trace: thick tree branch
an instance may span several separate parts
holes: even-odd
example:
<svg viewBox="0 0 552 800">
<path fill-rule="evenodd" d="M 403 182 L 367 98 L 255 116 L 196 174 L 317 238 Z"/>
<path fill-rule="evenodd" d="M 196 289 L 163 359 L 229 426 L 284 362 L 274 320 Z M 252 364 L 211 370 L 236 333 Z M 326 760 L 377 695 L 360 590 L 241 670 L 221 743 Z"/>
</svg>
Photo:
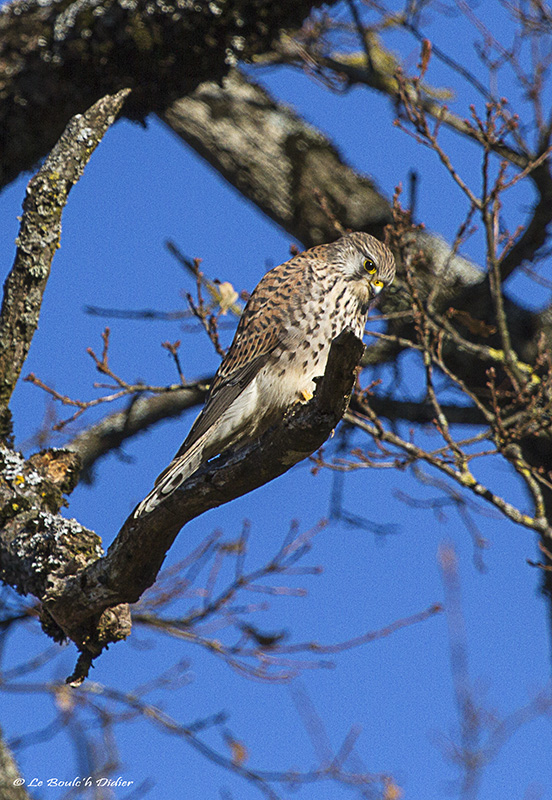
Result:
<svg viewBox="0 0 552 800">
<path fill-rule="evenodd" d="M 150 112 L 163 109 L 206 79 L 219 80 L 237 60 L 268 50 L 283 28 L 297 28 L 318 0 L 285 0 L 275 3 L 270 0 L 196 0 L 192 3 L 166 4 L 160 0 L 137 0 L 131 3 L 120 0 L 101 0 L 92 4 L 71 0 L 44 2 L 40 0 L 16 0 L 0 9 L 0 186 L 12 180 L 23 170 L 29 170 L 55 144 L 70 116 L 82 111 L 103 96 L 129 86 L 134 91 L 124 112 L 131 117 L 142 119 Z"/>
<path fill-rule="evenodd" d="M 4 739 L 0 728 L 0 797 L 4 800 L 30 800 L 30 797 L 24 786 L 20 784 L 21 780 L 20 774 L 16 763 Z"/>
<path fill-rule="evenodd" d="M 108 415 L 98 423 L 83 431 L 67 444 L 64 448 L 78 454 L 82 464 L 80 478 L 86 477 L 96 462 L 111 452 L 120 448 L 125 441 L 144 432 L 160 421 L 179 416 L 187 410 L 200 405 L 204 402 L 211 377 L 201 382 L 161 394 L 141 397 L 136 400 L 125 410 Z M 393 398 L 371 395 L 370 405 L 378 415 L 395 421 L 402 420 L 424 424 L 433 421 L 434 411 L 430 405 L 423 402 L 394 400 Z M 485 422 L 482 416 L 475 407 L 465 406 L 444 405 L 443 410 L 450 424 L 481 425 Z M 357 406 L 353 398 L 351 405 L 353 409 Z"/>
<path fill-rule="evenodd" d="M 202 404 L 205 400 L 209 378 L 201 383 L 164 394 L 141 398 L 131 405 L 127 410 L 110 415 L 100 422 L 81 433 L 66 445 L 66 449 L 76 452 L 81 458 L 83 472 L 90 469 L 97 461 L 110 452 L 119 448 L 124 441 L 144 432 L 153 425 L 162 420 L 179 416 L 185 411 Z M 428 402 L 404 401 L 372 394 L 370 398 L 370 405 L 379 416 L 396 421 L 408 421 L 422 424 L 430 422 L 434 419 L 434 411 Z M 450 405 L 445 404 L 442 408 L 450 424 L 475 425 L 485 425 L 485 420 L 475 407 Z M 353 398 L 351 406 L 354 410 L 358 405 Z"/>
<path fill-rule="evenodd" d="M 420 424 L 431 423 L 435 418 L 435 411 L 432 405 L 426 400 L 415 401 L 397 400 L 390 397 L 371 395 L 369 399 L 369 404 L 372 410 L 380 417 L 394 421 L 405 421 Z M 449 424 L 472 425 L 483 426 L 486 422 L 484 417 L 475 406 L 463 406 L 442 404 L 441 408 L 446 417 Z M 351 411 L 365 412 L 364 404 L 353 397 L 351 404 Z M 352 415 L 349 415 L 349 421 L 352 422 Z"/>
<path fill-rule="evenodd" d="M 371 179 L 358 173 L 348 165 L 324 134 L 308 124 L 287 107 L 279 103 L 262 87 L 249 80 L 237 70 L 233 70 L 220 85 L 211 81 L 203 83 L 190 95 L 173 103 L 161 116 L 177 135 L 189 144 L 239 191 L 285 230 L 308 247 L 335 239 L 341 234 L 331 215 L 345 228 L 365 231 L 382 238 L 384 228 L 393 218 L 390 204 Z M 479 282 L 482 274 L 473 264 L 453 252 L 441 237 L 421 232 L 415 234 L 436 275 L 444 271 L 445 284 L 454 289 Z"/>
<path fill-rule="evenodd" d="M 230 452 L 209 463 L 149 514 L 127 520 L 104 558 L 100 558 L 70 579 L 65 573 L 56 578 L 55 574 L 49 575 L 49 588 L 42 600 L 45 614 L 91 657 L 97 655 L 98 649 L 88 645 L 95 642 L 95 628 L 97 620 L 109 608 L 128 602 L 135 602 L 155 580 L 167 552 L 183 525 L 211 508 L 217 507 L 253 490 L 282 474 L 320 447 L 340 420 L 346 410 L 364 345 L 350 332 L 344 332 L 333 342 L 325 374 L 320 382 L 313 399 L 308 404 L 299 406 L 280 423 L 255 442 L 237 452 Z"/>
<path fill-rule="evenodd" d="M 42 167 L 29 184 L 23 207 L 23 214 L 14 265 L 5 283 L 0 320 L 0 408 L 6 409 L 19 376 L 37 326 L 44 292 L 49 275 L 53 257 L 59 245 L 62 212 L 72 187 L 79 179 L 94 150 L 117 115 L 130 90 L 122 90 L 117 95 L 104 97 L 84 114 L 73 118 Z"/>
<path fill-rule="evenodd" d="M 502 260 L 500 266 L 501 278 L 505 280 L 512 275 L 523 262 L 531 262 L 546 243 L 549 238 L 549 227 L 552 221 L 552 177 L 550 171 L 550 162 L 548 158 L 541 166 L 534 170 L 531 176 L 534 185 L 538 193 L 538 198 L 533 207 L 530 219 L 523 233 Z"/>
<path fill-rule="evenodd" d="M 42 300 L 54 253 L 59 245 L 61 215 L 70 190 L 80 177 L 92 153 L 117 114 L 130 90 L 121 90 L 117 95 L 104 97 L 84 114 L 73 118 L 42 168 L 29 183 L 14 266 L 6 281 L 0 320 L 0 399 L 4 415 L 4 437 L 10 432 L 7 407 L 37 326 Z M 3 446 L 0 452 L 0 577 L 22 593 L 31 593 L 40 598 L 49 592 L 51 572 L 73 574 L 101 554 L 98 537 L 72 520 L 64 519 L 57 514 L 63 502 L 63 494 L 71 491 L 77 479 L 79 469 L 78 456 L 64 451 L 46 451 L 25 462 L 20 455 Z M 126 627 L 124 608 L 113 625 L 114 614 L 100 624 L 102 642 L 117 640 Z M 51 629 L 54 638 L 60 639 L 60 631 Z"/>
<path fill-rule="evenodd" d="M 40 599 L 46 597 L 59 582 L 79 573 L 103 554 L 99 537 L 73 519 L 67 519 L 58 514 L 64 495 L 70 492 L 78 479 L 78 457 L 69 451 L 49 450 L 32 456 L 26 463 L 21 455 L 1 446 L 0 455 L 0 578 L 22 594 L 31 594 Z M 89 650 L 99 652 L 108 643 L 126 637 L 130 629 L 130 618 L 127 605 L 113 609 L 95 620 L 94 638 L 87 639 Z M 64 633 L 46 616 L 42 626 L 57 642 L 64 638 Z"/>
<path fill-rule="evenodd" d="M 289 109 L 278 104 L 264 89 L 247 79 L 234 69 L 220 85 L 213 81 L 204 82 L 196 91 L 172 104 L 161 116 L 165 122 L 246 197 L 278 224 L 308 247 L 336 238 L 340 235 L 320 203 L 324 197 L 341 224 L 354 230 L 365 230 L 381 238 L 384 226 L 392 220 L 389 205 L 370 179 L 360 176 L 348 166 L 324 135 L 306 123 Z"/>
</svg>

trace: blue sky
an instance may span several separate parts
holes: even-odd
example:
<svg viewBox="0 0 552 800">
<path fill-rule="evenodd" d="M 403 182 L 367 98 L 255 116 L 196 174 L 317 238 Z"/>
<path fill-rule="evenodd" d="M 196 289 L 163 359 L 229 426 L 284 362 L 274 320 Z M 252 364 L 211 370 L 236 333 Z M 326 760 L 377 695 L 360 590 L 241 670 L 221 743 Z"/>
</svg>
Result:
<svg viewBox="0 0 552 800">
<path fill-rule="evenodd" d="M 206 274 L 251 291 L 268 267 L 287 259 L 292 239 L 260 214 L 154 118 L 145 129 L 122 120 L 109 131 L 72 194 L 63 218 L 62 247 L 56 256 L 41 319 L 24 373 L 31 371 L 63 393 L 83 399 L 94 397 L 96 375 L 86 348 L 100 349 L 104 321 L 84 313 L 85 305 L 172 310 L 184 307 L 181 293 L 193 286 L 163 246 L 172 238 L 189 257 L 200 257 Z M 323 566 L 322 574 L 293 579 L 308 591 L 306 597 L 247 596 L 242 602 L 270 601 L 270 608 L 251 617 L 262 630 L 287 630 L 291 641 L 337 642 L 379 628 L 444 600 L 437 552 L 444 542 L 452 542 L 457 553 L 473 689 L 492 719 L 506 717 L 550 685 L 550 650 L 545 605 L 538 595 L 538 573 L 525 562 L 537 554 L 533 534 L 495 515 L 475 517 L 487 542 L 484 573 L 475 569 L 471 537 L 452 508 L 440 520 L 429 510 L 410 507 L 396 497 L 398 491 L 427 500 L 438 492 L 420 484 L 407 472 L 365 470 L 346 476 L 343 500 L 347 510 L 395 529 L 386 537 L 333 521 L 316 536 L 304 564 Z M 334 668 L 306 670 L 300 679 L 325 726 L 332 748 L 338 749 L 351 726 L 361 726 L 356 751 L 367 771 L 391 774 L 407 798 L 443 799 L 457 773 L 441 746 L 457 729 L 446 621 L 441 615 L 389 637 L 333 657 Z M 154 692 L 150 698 L 183 723 L 227 711 L 227 729 L 246 745 L 251 768 L 309 770 L 318 761 L 293 699 L 294 687 L 255 682 L 231 671 L 224 663 L 185 642 L 162 638 L 136 628 L 128 642 L 111 647 L 97 663 L 91 679 L 127 692 L 185 658 L 190 662 L 185 684 L 171 693 Z M 465 201 L 432 154 L 392 126 L 393 110 L 381 97 L 360 88 L 339 96 L 291 70 L 253 72 L 273 93 L 330 136 L 351 164 L 371 175 L 388 197 L 413 167 L 421 173 L 418 219 L 450 240 L 460 220 Z M 304 463 L 276 481 L 187 525 L 169 554 L 166 565 L 177 563 L 209 533 L 219 527 L 229 539 L 238 536 L 245 518 L 251 521 L 250 569 L 261 564 L 277 550 L 293 518 L 306 531 L 328 514 L 333 475 L 324 470 L 315 477 Z M 123 460 L 112 454 L 98 465 L 93 487 L 78 486 L 66 513 L 99 533 L 107 544 L 179 446 L 196 411 L 125 444 Z M 242 800 L 259 797 L 258 790 L 210 764 L 178 738 L 168 736 L 143 720 L 118 726 L 121 766 L 116 773 L 137 784 L 149 778 L 156 782 L 148 797 L 170 800 L 218 798 L 221 786 Z M 175 367 L 160 342 L 182 338 L 181 359 L 185 376 L 192 379 L 216 370 L 217 356 L 201 334 L 182 332 L 178 323 L 113 320 L 111 324 L 111 366 L 124 377 L 162 384 L 176 381 Z M 516 732 L 484 772 L 480 799 L 551 797 L 550 719 L 539 718 Z M 67 731 L 52 740 L 29 743 L 17 753 L 25 778 L 70 780 L 83 773 Z M 3 693 L 1 723 L 9 741 L 43 727 L 56 716 L 51 697 L 31 691 L 27 694 Z M 45 394 L 28 383 L 20 383 L 13 404 L 17 443 L 24 448 L 50 406 Z M 0 242 L 6 274 L 11 265 L 27 175 L 0 195 Z M 8 639 L 1 664 L 5 669 L 41 652 L 48 644 L 35 625 Z M 473 35 L 462 19 L 435 22 L 438 40 L 476 68 L 469 44 Z M 64 678 L 72 669 L 76 652 L 67 646 L 51 664 L 19 679 L 22 684 Z M 479 165 L 475 148 L 451 133 L 444 138 L 468 179 L 477 180 Z M 491 461 L 480 476 L 494 487 L 525 502 L 503 464 Z M 546 303 L 547 296 L 522 277 L 508 289 L 533 307 Z M 333 800 L 347 791 L 327 783 L 305 787 L 295 796 Z M 507 208 L 513 219 L 532 197 L 520 189 Z M 37 798 L 59 798 L 65 790 L 42 786 L 34 790 Z M 449 85 L 452 77 L 436 64 L 428 80 Z M 466 251 L 480 264 L 481 243 L 476 235 Z M 220 734 L 213 730 L 206 739 L 226 753 Z M 459 114 L 469 96 L 459 94 Z M 384 373 L 384 391 L 393 376 Z"/>
</svg>

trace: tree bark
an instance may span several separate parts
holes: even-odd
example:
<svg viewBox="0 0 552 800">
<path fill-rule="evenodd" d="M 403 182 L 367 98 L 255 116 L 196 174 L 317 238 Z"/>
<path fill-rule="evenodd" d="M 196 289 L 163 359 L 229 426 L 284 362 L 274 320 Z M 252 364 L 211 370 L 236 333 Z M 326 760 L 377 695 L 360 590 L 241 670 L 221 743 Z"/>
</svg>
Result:
<svg viewBox="0 0 552 800">
<path fill-rule="evenodd" d="M 177 98 L 191 91 L 204 79 L 220 80 L 239 58 L 248 59 L 269 49 L 283 28 L 297 28 L 319 0 L 227 0 L 196 0 L 192 2 L 163 3 L 159 0 L 101 0 L 90 2 L 75 0 L 16 0 L 0 10 L 0 186 L 12 180 L 22 171 L 31 169 L 54 145 L 70 117 L 83 111 L 103 96 L 127 87 L 134 91 L 125 112 L 130 118 L 142 120 L 151 112 L 162 110 Z"/>
<path fill-rule="evenodd" d="M 0 797 L 4 800 L 31 800 L 28 793 L 21 778 L 20 773 L 12 753 L 5 742 L 0 728 Z"/>
<path fill-rule="evenodd" d="M 98 144 L 109 127 L 114 121 L 130 90 L 124 90 L 115 95 L 102 98 L 84 114 L 75 116 L 70 122 L 42 167 L 29 183 L 23 207 L 23 213 L 14 264 L 4 285 L 3 300 L 0 315 L 0 409 L 6 409 L 26 358 L 33 337 L 37 327 L 44 293 L 49 276 L 52 261 L 60 241 L 62 213 L 67 201 L 70 190 L 82 175 L 85 167 Z"/>
</svg>

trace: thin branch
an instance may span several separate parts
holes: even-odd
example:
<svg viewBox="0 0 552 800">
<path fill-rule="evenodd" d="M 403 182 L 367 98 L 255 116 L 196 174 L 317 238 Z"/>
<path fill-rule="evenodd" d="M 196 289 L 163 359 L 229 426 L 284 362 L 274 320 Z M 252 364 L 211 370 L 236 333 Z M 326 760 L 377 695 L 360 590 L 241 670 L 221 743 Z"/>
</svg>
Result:
<svg viewBox="0 0 552 800">
<path fill-rule="evenodd" d="M 473 475 L 467 467 L 463 470 L 458 470 L 445 459 L 434 455 L 390 431 L 385 430 L 373 415 L 371 420 L 361 419 L 349 411 L 345 416 L 346 421 L 351 423 L 372 436 L 377 441 L 385 442 L 395 446 L 407 455 L 410 462 L 423 461 L 435 467 L 462 486 L 496 507 L 506 517 L 515 523 L 533 530 L 547 539 L 552 539 L 552 530 L 546 518 L 539 517 L 526 514 L 479 482 Z"/>
<path fill-rule="evenodd" d="M 309 52 L 309 57 L 314 59 L 319 66 L 333 71 L 346 77 L 350 85 L 363 84 L 383 93 L 396 100 L 400 98 L 400 89 L 394 72 L 387 71 L 389 64 L 397 65 L 394 58 L 383 60 L 385 69 L 373 70 L 347 63 L 335 57 Z M 420 108 L 439 122 L 480 144 L 485 142 L 479 131 L 466 120 L 459 117 L 453 113 L 444 105 L 425 94 L 419 96 Z M 302 64 L 302 47 L 287 38 L 284 43 L 279 43 L 276 54 L 271 63 Z M 501 141 L 494 142 L 492 148 L 496 154 L 522 169 L 527 166 L 529 158 L 527 154 L 512 147 Z M 406 79 L 406 93 L 410 93 L 411 80 Z M 260 63 L 267 63 L 269 59 L 264 58 Z"/>
<path fill-rule="evenodd" d="M 88 428 L 73 438 L 66 447 L 79 455 L 82 460 L 82 470 L 88 472 L 97 461 L 113 451 L 119 449 L 126 440 L 144 432 L 157 423 L 163 420 L 180 416 L 183 412 L 204 402 L 211 380 L 211 378 L 188 384 L 184 387 L 177 385 L 168 388 L 164 392 L 150 396 L 140 395 L 131 402 L 126 409 L 107 416 L 98 423 Z"/>
<path fill-rule="evenodd" d="M 195 260 L 187 258 L 173 240 L 166 240 L 165 245 L 170 254 L 193 276 L 196 281 L 199 278 L 201 285 L 206 288 L 215 304 L 230 312 L 239 319 L 243 311 L 243 305 L 239 302 L 233 301 L 228 303 L 221 290 L 221 283 L 207 278 L 203 272 L 199 273 Z"/>
</svg>

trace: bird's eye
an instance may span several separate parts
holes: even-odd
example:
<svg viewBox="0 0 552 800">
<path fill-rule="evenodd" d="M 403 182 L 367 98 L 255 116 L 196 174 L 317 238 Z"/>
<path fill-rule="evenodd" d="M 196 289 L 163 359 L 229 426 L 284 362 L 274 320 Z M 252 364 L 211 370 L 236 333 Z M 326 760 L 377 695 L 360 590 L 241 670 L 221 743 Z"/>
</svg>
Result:
<svg viewBox="0 0 552 800">
<path fill-rule="evenodd" d="M 363 263 L 363 269 L 369 274 L 375 274 L 377 270 L 376 266 L 373 260 L 369 258 L 366 258 Z"/>
</svg>

